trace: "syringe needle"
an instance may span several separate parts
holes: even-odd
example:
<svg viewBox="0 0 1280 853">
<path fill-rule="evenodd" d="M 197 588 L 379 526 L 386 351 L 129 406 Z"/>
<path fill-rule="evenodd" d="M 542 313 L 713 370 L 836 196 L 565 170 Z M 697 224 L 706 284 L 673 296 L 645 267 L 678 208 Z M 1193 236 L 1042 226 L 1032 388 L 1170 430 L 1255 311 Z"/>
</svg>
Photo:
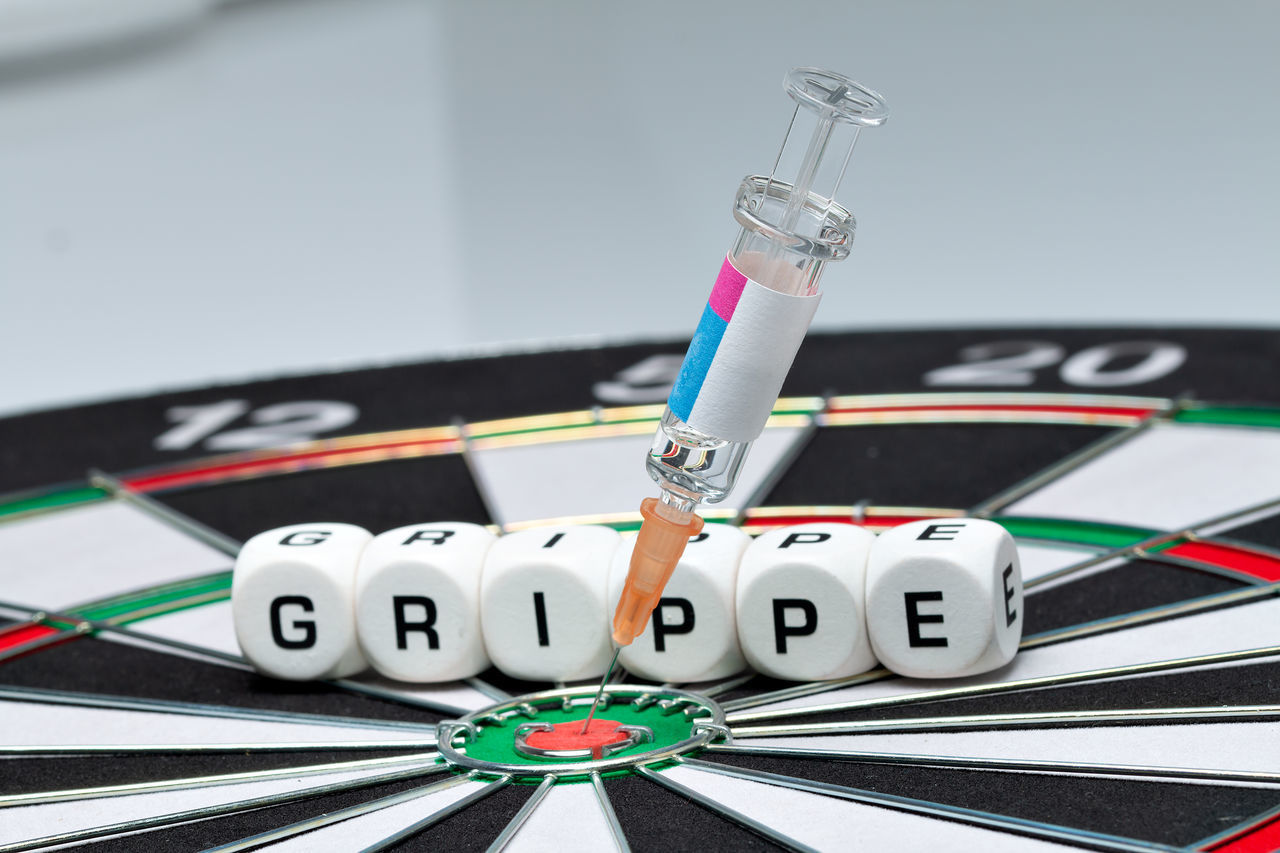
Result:
<svg viewBox="0 0 1280 853">
<path fill-rule="evenodd" d="M 580 734 L 586 735 L 613 670 L 616 665 L 621 651 L 621 646 L 615 650 L 615 654 L 602 680 L 599 688 L 592 703 L 588 717 L 585 719 L 583 727 Z"/>
</svg>

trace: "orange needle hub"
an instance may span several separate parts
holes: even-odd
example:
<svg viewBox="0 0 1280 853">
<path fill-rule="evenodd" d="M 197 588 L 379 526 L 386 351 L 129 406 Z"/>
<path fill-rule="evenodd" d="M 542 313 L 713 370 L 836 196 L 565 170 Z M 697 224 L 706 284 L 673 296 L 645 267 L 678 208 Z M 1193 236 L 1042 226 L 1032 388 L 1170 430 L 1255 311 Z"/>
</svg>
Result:
<svg viewBox="0 0 1280 853">
<path fill-rule="evenodd" d="M 653 498 L 647 498 L 640 504 L 643 522 L 636 541 L 623 591 L 615 612 L 612 636 L 617 645 L 629 645 L 644 629 L 690 538 L 697 535 L 703 528 L 704 520 L 692 511 L 683 511 Z"/>
</svg>

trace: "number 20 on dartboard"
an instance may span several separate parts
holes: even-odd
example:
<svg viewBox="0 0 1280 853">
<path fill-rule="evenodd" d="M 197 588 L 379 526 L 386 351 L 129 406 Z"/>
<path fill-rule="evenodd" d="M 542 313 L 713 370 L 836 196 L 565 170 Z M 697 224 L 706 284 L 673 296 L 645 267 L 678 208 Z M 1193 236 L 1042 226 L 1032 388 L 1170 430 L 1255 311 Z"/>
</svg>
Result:
<svg viewBox="0 0 1280 853">
<path fill-rule="evenodd" d="M 959 352 L 960 363 L 939 367 L 924 374 L 923 381 L 926 386 L 1029 386 L 1035 382 L 1037 371 L 1056 366 L 1061 380 L 1067 384 L 1079 387 L 1119 387 L 1147 383 L 1169 376 L 1186 361 L 1186 349 L 1180 345 L 1163 341 L 1127 341 L 1097 345 L 1069 354 L 1064 346 L 1044 341 L 998 341 L 966 347 Z"/>
</svg>

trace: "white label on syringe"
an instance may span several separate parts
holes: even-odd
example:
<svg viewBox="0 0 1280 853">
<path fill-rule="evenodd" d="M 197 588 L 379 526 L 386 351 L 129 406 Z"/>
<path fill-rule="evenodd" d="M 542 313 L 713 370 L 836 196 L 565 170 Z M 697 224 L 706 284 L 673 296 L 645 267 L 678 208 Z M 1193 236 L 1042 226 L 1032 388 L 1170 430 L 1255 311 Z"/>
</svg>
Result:
<svg viewBox="0 0 1280 853">
<path fill-rule="evenodd" d="M 671 411 L 694 429 L 718 438 L 734 441 L 753 441 L 761 433 L 819 302 L 821 295 L 795 296 L 774 291 L 746 277 L 726 258 L 708 301 L 668 401 Z"/>
</svg>

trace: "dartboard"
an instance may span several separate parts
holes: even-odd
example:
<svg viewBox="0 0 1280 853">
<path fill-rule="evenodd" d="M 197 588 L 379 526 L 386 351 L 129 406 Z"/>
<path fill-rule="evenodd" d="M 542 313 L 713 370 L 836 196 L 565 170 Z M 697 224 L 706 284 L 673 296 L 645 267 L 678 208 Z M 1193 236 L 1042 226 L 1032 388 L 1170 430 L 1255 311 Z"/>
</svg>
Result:
<svg viewBox="0 0 1280 853">
<path fill-rule="evenodd" d="M 684 347 L 679 341 L 525 352 L 282 378 L 29 414 L 0 422 L 0 659 L 0 851 L 73 844 L 109 849 L 911 850 L 1269 850 L 1280 846 L 1280 339 L 1275 331 L 1150 329 L 987 330 L 814 334 L 806 342 L 734 494 L 705 515 L 753 533 L 814 520 L 860 525 L 877 532 L 913 519 L 977 516 L 1002 524 L 1018 541 L 1026 587 L 1023 647 L 1010 665 L 978 677 L 912 681 L 882 670 L 815 684 L 743 673 L 707 684 L 650 683 L 624 672 L 610 684 L 602 714 L 647 732 L 611 749 L 547 759 L 516 748 L 550 723 L 580 717 L 596 685 L 521 682 L 495 669 L 453 684 L 407 684 L 365 674 L 330 682 L 274 682 L 244 664 L 230 624 L 230 571 L 240 542 L 265 529 L 301 522 L 349 522 L 376 532 L 427 521 L 478 522 L 502 534 L 540 525 L 599 524 L 633 532 L 640 499 L 653 493 L 642 459 Z"/>
</svg>

